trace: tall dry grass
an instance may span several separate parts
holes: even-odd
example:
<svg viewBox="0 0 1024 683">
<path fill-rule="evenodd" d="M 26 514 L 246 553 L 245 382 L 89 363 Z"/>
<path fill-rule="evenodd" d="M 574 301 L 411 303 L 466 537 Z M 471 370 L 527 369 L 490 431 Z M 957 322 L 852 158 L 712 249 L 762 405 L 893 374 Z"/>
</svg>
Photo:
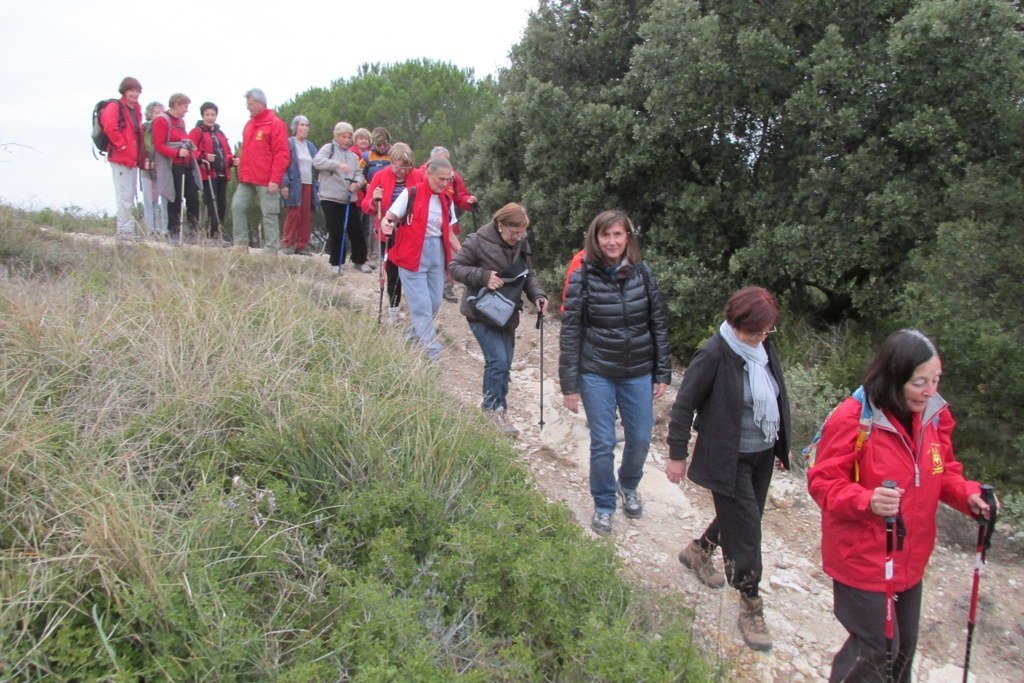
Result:
<svg viewBox="0 0 1024 683">
<path fill-rule="evenodd" d="M 615 578 L 611 550 L 584 540 L 563 511 L 542 503 L 515 462 L 515 455 L 474 412 L 453 408 L 441 389 L 443 376 L 405 343 L 347 305 L 313 262 L 206 250 L 108 244 L 37 230 L 22 216 L 7 210 L 0 214 L 0 634 L 0 679 L 161 680 L 392 680 L 420 678 L 535 679 L 620 666 L 592 648 L 611 639 L 665 651 L 647 663 L 653 680 L 679 680 L 667 647 L 689 649 L 684 627 L 667 620 L 657 640 L 648 637 L 654 621 L 621 613 L 632 593 Z M 587 614 L 589 639 L 582 637 L 575 619 Z M 700 677 L 699 656 L 685 677 Z"/>
</svg>

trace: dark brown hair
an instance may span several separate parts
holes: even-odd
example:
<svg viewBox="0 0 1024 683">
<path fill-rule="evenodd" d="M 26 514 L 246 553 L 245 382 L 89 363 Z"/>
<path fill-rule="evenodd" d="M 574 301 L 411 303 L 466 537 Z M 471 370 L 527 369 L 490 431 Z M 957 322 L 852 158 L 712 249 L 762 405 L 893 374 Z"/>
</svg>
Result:
<svg viewBox="0 0 1024 683">
<path fill-rule="evenodd" d="M 750 334 L 758 334 L 771 329 L 777 324 L 780 317 L 778 304 L 774 296 L 767 290 L 761 287 L 750 286 L 739 290 L 731 296 L 725 307 L 725 318 L 729 325 L 735 329 Z"/>
<path fill-rule="evenodd" d="M 585 240 L 586 259 L 588 263 L 596 265 L 604 264 L 606 261 L 598 240 L 599 235 L 617 224 L 623 225 L 627 232 L 628 240 L 624 254 L 624 258 L 631 264 L 636 265 L 642 260 L 639 242 L 632 222 L 624 211 L 614 209 L 601 212 L 593 219 L 588 228 Z"/>
<path fill-rule="evenodd" d="M 905 419 L 908 413 L 903 394 L 903 387 L 912 377 L 915 369 L 938 354 L 936 348 L 929 338 L 916 329 L 902 329 L 891 334 L 883 343 L 868 365 L 863 382 L 866 394 L 872 403 L 881 408 L 891 410 L 900 420 Z"/>
<path fill-rule="evenodd" d="M 139 81 L 133 77 L 124 77 L 119 86 L 119 93 L 123 95 L 129 90 L 138 90 L 141 94 L 142 87 Z"/>
</svg>

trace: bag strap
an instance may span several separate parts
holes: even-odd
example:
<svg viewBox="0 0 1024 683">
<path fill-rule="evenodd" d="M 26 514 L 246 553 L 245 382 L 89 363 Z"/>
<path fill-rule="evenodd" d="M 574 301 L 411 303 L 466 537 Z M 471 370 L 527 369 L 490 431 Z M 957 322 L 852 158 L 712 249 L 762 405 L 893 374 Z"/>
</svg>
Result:
<svg viewBox="0 0 1024 683">
<path fill-rule="evenodd" d="M 863 386 L 859 386 L 851 395 L 861 403 L 861 410 L 858 433 L 854 445 L 854 452 L 858 454 L 854 464 L 852 476 L 853 482 L 859 482 L 860 478 L 859 461 L 861 452 L 872 431 L 873 423 L 873 411 Z M 824 426 L 840 406 L 835 406 L 818 429 L 810 444 L 802 450 L 808 469 L 812 468 L 816 463 L 816 452 L 818 444 L 822 436 Z"/>
</svg>

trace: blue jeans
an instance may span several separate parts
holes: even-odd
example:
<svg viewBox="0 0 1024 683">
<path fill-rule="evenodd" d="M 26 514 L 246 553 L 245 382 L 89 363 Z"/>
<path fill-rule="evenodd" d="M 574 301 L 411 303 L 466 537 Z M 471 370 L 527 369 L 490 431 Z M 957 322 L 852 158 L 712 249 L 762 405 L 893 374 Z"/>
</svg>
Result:
<svg viewBox="0 0 1024 683">
<path fill-rule="evenodd" d="M 515 329 L 498 329 L 481 322 L 470 321 L 469 325 L 481 348 L 485 360 L 482 387 L 483 393 L 482 410 L 494 410 L 507 408 L 506 398 L 509 386 L 510 372 L 514 352 L 515 338 Z"/>
<path fill-rule="evenodd" d="M 442 245 L 440 237 L 425 237 L 421 258 L 418 270 L 414 271 L 399 267 L 399 275 L 410 316 L 409 339 L 419 339 L 429 359 L 436 362 L 440 359 L 442 346 L 438 339 L 434 319 L 441 305 L 446 270 Z"/>
<path fill-rule="evenodd" d="M 580 392 L 590 431 L 590 486 L 595 505 L 595 511 L 613 513 L 616 508 L 616 480 L 614 462 L 616 407 L 621 415 L 625 434 L 625 442 L 618 474 L 618 483 L 625 492 L 636 491 L 643 474 L 643 466 L 649 450 L 653 426 L 653 376 L 649 374 L 636 377 L 620 378 L 584 373 L 580 375 Z"/>
</svg>

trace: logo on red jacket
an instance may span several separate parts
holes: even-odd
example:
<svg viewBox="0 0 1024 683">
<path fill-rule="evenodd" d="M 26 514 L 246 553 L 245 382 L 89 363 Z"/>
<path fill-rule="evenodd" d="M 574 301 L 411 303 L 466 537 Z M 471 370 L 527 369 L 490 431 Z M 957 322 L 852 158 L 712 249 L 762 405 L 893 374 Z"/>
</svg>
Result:
<svg viewBox="0 0 1024 683">
<path fill-rule="evenodd" d="M 932 443 L 929 450 L 932 462 L 932 474 L 940 474 L 944 472 L 944 466 L 939 445 L 938 443 Z"/>
</svg>

